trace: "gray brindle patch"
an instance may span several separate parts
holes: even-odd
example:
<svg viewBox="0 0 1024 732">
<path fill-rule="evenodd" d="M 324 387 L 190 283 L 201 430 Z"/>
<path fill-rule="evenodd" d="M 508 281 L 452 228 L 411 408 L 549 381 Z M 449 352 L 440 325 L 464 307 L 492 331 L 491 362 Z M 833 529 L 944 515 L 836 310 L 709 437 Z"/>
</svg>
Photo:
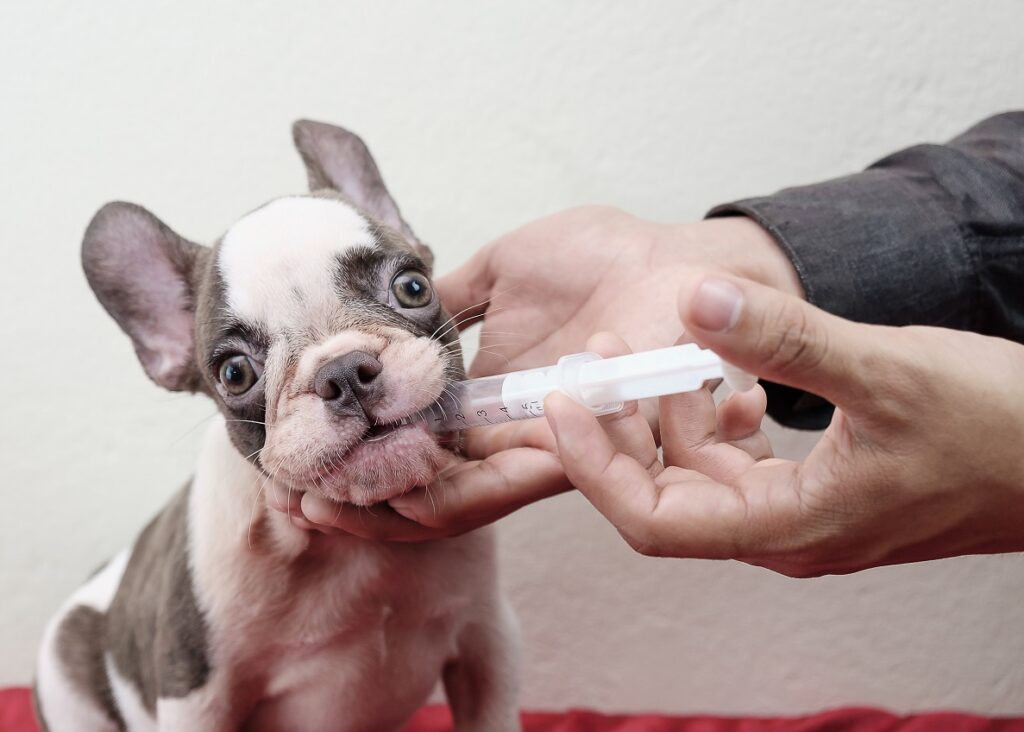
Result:
<svg viewBox="0 0 1024 732">
<path fill-rule="evenodd" d="M 74 684 L 100 708 L 118 729 L 125 729 L 105 668 L 105 658 L 108 654 L 122 676 L 133 681 L 146 709 L 154 713 L 157 697 L 171 698 L 182 697 L 203 684 L 210 673 L 205 621 L 196 603 L 188 556 L 188 511 L 189 489 L 187 485 L 142 532 L 135 543 L 119 586 L 108 611 L 104 613 L 83 605 L 70 610 L 58 628 L 57 651 Z"/>
<path fill-rule="evenodd" d="M 202 685 L 210 674 L 206 623 L 196 601 L 188 554 L 188 506 L 190 491 L 187 485 L 142 532 L 136 541 L 120 584 L 107 614 L 106 640 L 113 663 L 121 675 L 136 682 L 143 704 L 148 711 L 155 712 L 157 698 L 180 698 Z"/>
</svg>

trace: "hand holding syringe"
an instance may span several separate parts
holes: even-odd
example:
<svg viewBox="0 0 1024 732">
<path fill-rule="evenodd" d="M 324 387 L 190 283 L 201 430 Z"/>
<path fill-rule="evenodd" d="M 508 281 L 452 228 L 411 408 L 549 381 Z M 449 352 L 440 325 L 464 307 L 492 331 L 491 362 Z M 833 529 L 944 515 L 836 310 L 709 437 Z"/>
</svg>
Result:
<svg viewBox="0 0 1024 732">
<path fill-rule="evenodd" d="M 698 390 L 708 380 L 723 379 L 735 391 L 747 391 L 756 384 L 756 378 L 722 361 L 715 353 L 692 344 L 676 346 L 605 359 L 594 353 L 581 353 L 562 357 L 556 365 L 453 383 L 432 406 L 408 418 L 405 423 L 426 422 L 430 429 L 437 432 L 454 431 L 544 416 L 544 397 L 555 391 L 561 391 L 599 415 L 619 412 L 628 401 Z"/>
</svg>

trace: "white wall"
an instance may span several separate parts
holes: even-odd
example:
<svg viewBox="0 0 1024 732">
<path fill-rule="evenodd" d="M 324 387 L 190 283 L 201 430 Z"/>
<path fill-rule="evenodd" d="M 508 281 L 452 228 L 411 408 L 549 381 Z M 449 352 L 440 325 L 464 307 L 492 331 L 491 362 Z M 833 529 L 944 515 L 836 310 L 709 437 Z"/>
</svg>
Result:
<svg viewBox="0 0 1024 732">
<path fill-rule="evenodd" d="M 581 202 L 608 202 L 661 221 L 693 219 L 715 202 L 852 171 L 893 149 L 921 140 L 942 140 L 990 113 L 1024 105 L 1024 5 L 1018 2 L 641 2 L 372 3 L 370 2 L 4 3 L 0 11 L 0 349 L 0 466 L 0 684 L 28 681 L 37 640 L 47 615 L 91 568 L 122 545 L 190 471 L 202 422 L 214 409 L 200 398 L 169 396 L 147 383 L 125 339 L 92 299 L 78 268 L 78 247 L 84 226 L 97 206 L 115 197 L 139 200 L 189 237 L 211 241 L 237 216 L 274 195 L 301 189 L 305 180 L 289 142 L 289 121 L 304 115 L 349 125 L 368 139 L 403 210 L 447 270 L 495 235 L 533 217 Z M 1009 557 L 972 558 L 799 582 L 737 564 L 648 560 L 634 556 L 576 495 L 524 510 L 503 524 L 505 577 L 524 625 L 528 659 L 524 701 L 531 707 L 595 706 L 603 709 L 792 713 L 840 704 L 1024 712 L 1024 561 Z M 807 448 L 787 436 L 786 455 Z"/>
</svg>

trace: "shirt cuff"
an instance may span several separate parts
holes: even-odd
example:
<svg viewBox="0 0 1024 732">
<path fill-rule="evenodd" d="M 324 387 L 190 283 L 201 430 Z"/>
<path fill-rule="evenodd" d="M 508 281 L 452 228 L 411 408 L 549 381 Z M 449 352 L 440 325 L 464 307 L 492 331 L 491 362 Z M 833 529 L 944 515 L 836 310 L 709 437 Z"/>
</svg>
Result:
<svg viewBox="0 0 1024 732">
<path fill-rule="evenodd" d="M 818 184 L 787 189 L 776 194 L 715 206 L 707 217 L 742 215 L 759 222 L 775 239 L 794 265 L 809 302 L 827 311 L 855 321 L 890 325 L 923 324 L 962 327 L 969 321 L 972 262 L 961 231 L 934 192 L 916 184 L 912 170 L 903 170 L 898 156 L 906 156 L 906 166 L 912 169 L 918 146 L 886 159 L 887 169 L 871 169 L 858 174 Z"/>
</svg>

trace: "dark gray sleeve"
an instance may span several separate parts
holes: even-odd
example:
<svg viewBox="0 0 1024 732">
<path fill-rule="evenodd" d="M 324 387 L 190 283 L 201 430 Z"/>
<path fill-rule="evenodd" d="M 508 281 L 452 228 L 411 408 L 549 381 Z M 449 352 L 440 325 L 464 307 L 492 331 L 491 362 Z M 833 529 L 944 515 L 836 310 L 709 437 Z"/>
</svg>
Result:
<svg viewBox="0 0 1024 732">
<path fill-rule="evenodd" d="M 866 323 L 937 325 L 995 335 L 1024 343 L 1024 112 L 1011 112 L 987 119 L 945 145 L 921 144 L 885 157 L 863 172 L 843 178 L 714 207 L 708 216 L 744 215 L 756 220 L 769 231 L 792 261 L 810 303 L 844 317 Z M 812 404 L 797 408 L 808 396 L 790 389 L 770 393 L 769 413 L 790 426 L 820 427 L 826 424 L 830 412 Z"/>
</svg>

